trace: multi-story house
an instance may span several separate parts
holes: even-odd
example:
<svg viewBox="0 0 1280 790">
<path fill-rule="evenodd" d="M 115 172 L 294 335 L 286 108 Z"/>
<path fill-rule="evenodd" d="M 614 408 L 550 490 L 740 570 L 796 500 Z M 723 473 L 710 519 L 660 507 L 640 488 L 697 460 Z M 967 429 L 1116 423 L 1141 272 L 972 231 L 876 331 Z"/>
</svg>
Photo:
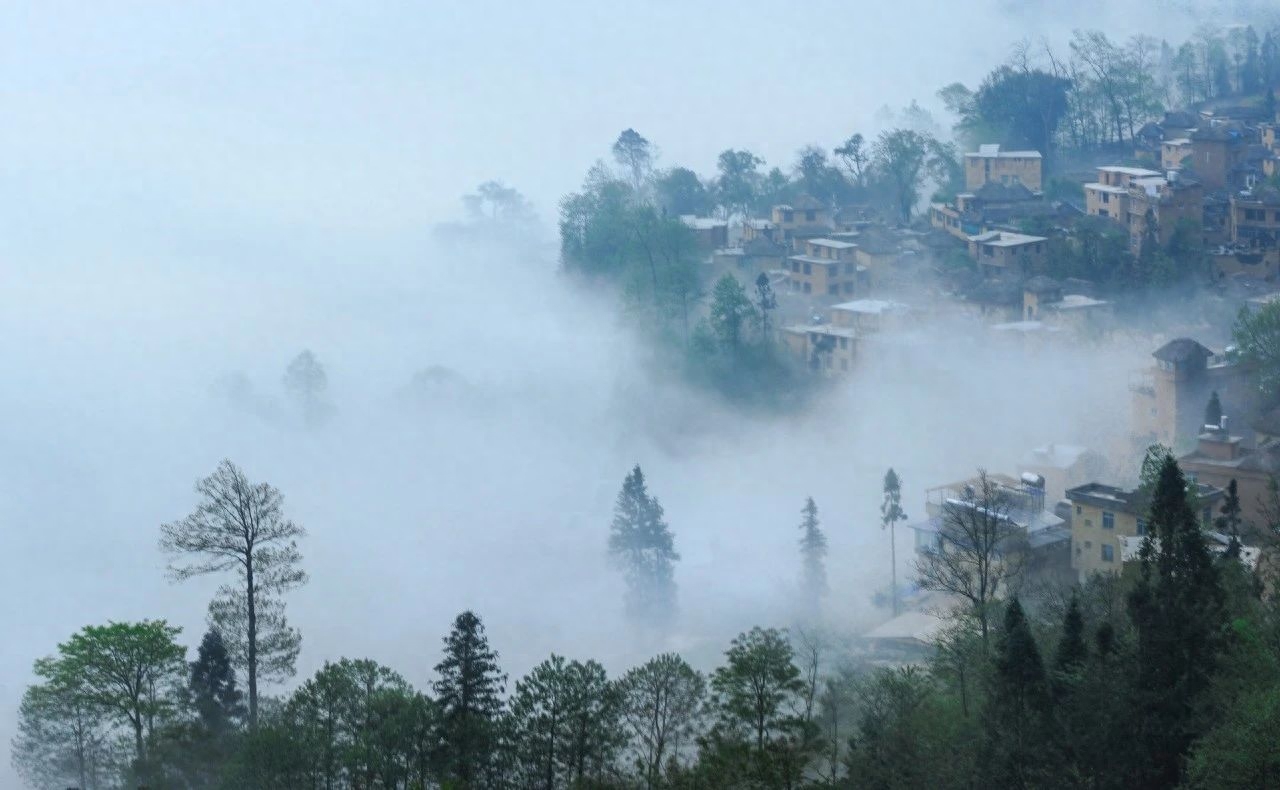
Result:
<svg viewBox="0 0 1280 790">
<path fill-rule="evenodd" d="M 1028 472 L 1017 479 L 1005 475 L 988 474 L 984 482 L 981 477 L 927 489 L 925 506 L 926 520 L 909 525 L 915 535 L 915 550 L 918 555 L 961 550 L 972 532 L 981 530 L 985 541 L 994 540 L 998 557 L 1001 561 L 1015 555 L 1026 577 L 1042 580 L 1060 580 L 1070 575 L 1070 532 L 1064 519 L 1046 508 L 1044 479 Z"/>
<path fill-rule="evenodd" d="M 1191 169 L 1195 177 L 1209 190 L 1227 189 L 1232 186 L 1232 172 L 1243 162 L 1248 150 L 1248 138 L 1240 129 L 1224 124 L 1201 125 L 1190 134 L 1192 152 L 1190 157 L 1184 160 L 1183 167 Z"/>
<path fill-rule="evenodd" d="M 966 191 L 976 190 L 985 184 L 993 182 L 1007 185 L 1020 183 L 1035 191 L 1042 190 L 1042 157 L 1040 152 L 1031 150 L 1015 151 L 1002 151 L 998 144 L 980 144 L 978 152 L 966 153 L 964 157 Z"/>
<path fill-rule="evenodd" d="M 790 291 L 826 298 L 850 297 L 858 290 L 860 266 L 856 258 L 857 243 L 822 238 L 816 238 L 805 241 L 805 253 L 788 257 L 785 265 L 790 271 Z"/>
<path fill-rule="evenodd" d="M 1269 187 L 1258 187 L 1247 193 L 1233 194 L 1230 198 L 1230 231 L 1233 244 L 1256 251 L 1280 250 L 1280 190 Z"/>
<path fill-rule="evenodd" d="M 822 237 L 834 230 L 830 208 L 809 195 L 800 195 L 790 204 L 774 206 L 772 210 L 771 222 L 774 226 L 774 239 L 790 246 L 796 250 L 803 249 L 804 242 L 808 239 Z"/>
<path fill-rule="evenodd" d="M 1179 463 L 1183 470 L 1197 481 L 1225 489 L 1233 479 L 1237 484 L 1243 518 L 1257 528 L 1264 529 L 1271 515 L 1266 512 L 1270 481 L 1280 475 L 1280 441 L 1260 435 L 1255 447 L 1246 447 L 1241 436 L 1231 434 L 1225 415 L 1219 425 L 1204 425 L 1195 449 L 1180 458 Z"/>
<path fill-rule="evenodd" d="M 1167 171 L 1182 168 L 1184 161 L 1192 156 L 1192 141 L 1187 136 L 1174 139 L 1168 139 L 1161 142 L 1160 147 L 1160 167 Z"/>
<path fill-rule="evenodd" d="M 842 375 L 851 371 L 857 354 L 858 332 L 853 327 L 837 325 L 831 322 L 811 325 L 794 325 L 783 327 L 778 333 L 784 345 L 812 371 L 819 374 L 830 376 Z"/>
<path fill-rule="evenodd" d="M 1127 223 L 1131 251 L 1137 254 L 1149 231 L 1161 248 L 1167 247 L 1180 223 L 1187 223 L 1195 229 L 1194 237 L 1199 244 L 1203 219 L 1203 189 L 1198 182 L 1183 177 L 1176 171 L 1170 171 L 1167 177 L 1148 177 L 1131 180 L 1128 190 L 1127 217 L 1120 220 Z"/>
<path fill-rule="evenodd" d="M 1160 177 L 1160 173 L 1149 169 L 1121 166 L 1104 166 L 1098 168 L 1098 181 L 1084 184 L 1086 214 L 1119 220 L 1123 224 L 1127 224 L 1129 209 L 1128 204 L 1130 183 L 1136 179 Z"/>
<path fill-rule="evenodd" d="M 1070 523 L 1071 567 L 1081 582 L 1096 573 L 1119 573 L 1124 562 L 1135 559 L 1141 543 L 1147 533 L 1146 521 L 1149 502 L 1147 495 L 1141 490 L 1126 490 L 1115 486 L 1094 482 L 1068 489 L 1065 496 L 1071 503 Z M 1210 485 L 1196 484 L 1196 497 L 1202 529 L 1211 530 L 1214 517 L 1220 507 L 1225 492 Z"/>
<path fill-rule="evenodd" d="M 1204 411 L 1213 392 L 1217 392 L 1225 412 L 1238 416 L 1247 426 L 1257 415 L 1258 400 L 1256 378 L 1250 365 L 1217 355 L 1191 338 L 1178 338 L 1163 345 L 1152 354 L 1157 363 L 1131 382 L 1131 431 L 1135 448 L 1140 451 L 1156 442 L 1180 450 L 1188 449 L 1202 432 Z"/>
<path fill-rule="evenodd" d="M 1020 275 L 1029 275 L 1043 270 L 1047 251 L 1047 237 L 1002 231 L 988 231 L 968 238 L 970 255 L 977 263 L 981 272 L 985 275 L 1013 274 Z"/>
</svg>

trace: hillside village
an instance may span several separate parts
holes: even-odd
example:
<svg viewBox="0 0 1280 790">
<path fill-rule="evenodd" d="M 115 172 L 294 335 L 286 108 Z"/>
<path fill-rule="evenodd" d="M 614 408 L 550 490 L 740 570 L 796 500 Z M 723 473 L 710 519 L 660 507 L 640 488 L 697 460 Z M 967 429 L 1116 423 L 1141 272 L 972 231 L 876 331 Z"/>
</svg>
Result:
<svg viewBox="0 0 1280 790">
<path fill-rule="evenodd" d="M 19 315 L 17 344 L 47 348 L 55 374 L 25 399 L 73 389 L 89 421 L 16 403 L 37 439 L 16 452 L 14 524 L 23 610 L 14 646 L 30 669 L 16 707 L 10 759 L 17 777 L 36 790 L 334 790 L 726 790 L 1280 788 L 1280 19 L 1264 7 L 1252 24 L 1202 25 L 1182 43 L 1077 29 L 1064 47 L 1024 39 L 975 86 L 942 85 L 937 116 L 914 100 L 832 146 L 805 145 L 783 166 L 732 146 L 719 153 L 712 176 L 660 161 L 659 146 L 628 127 L 559 206 L 559 271 L 526 265 L 540 242 L 529 202 L 496 180 L 463 197 L 470 220 L 436 227 L 446 253 L 494 253 L 353 286 L 375 269 L 306 270 L 249 302 L 271 319 L 241 327 L 243 347 L 269 347 L 302 306 L 276 297 L 329 277 L 341 297 L 314 309 L 316 326 L 351 343 L 330 373 L 309 348 L 286 365 L 279 403 L 238 372 L 211 387 L 212 401 L 166 414 L 188 371 L 151 360 L 167 343 L 204 366 L 207 329 L 247 313 L 189 310 L 202 344 L 186 346 L 173 304 L 145 335 L 118 332 L 119 305 L 65 322 Z M 107 366 L 58 356 L 74 344 L 111 360 L 93 333 L 131 345 L 163 374 L 83 383 Z M 368 359 L 403 365 L 429 337 L 447 352 L 392 393 Z M 222 460 L 183 497 L 172 484 L 214 447 Z M 465 66 L 476 101 L 512 110 Z M 185 631 L 194 601 L 207 602 L 203 633 Z M 114 413 L 155 380 L 130 422 Z M 442 606 L 456 611 L 438 643 L 431 626 Z M 516 300 L 494 320 L 497 291 Z M 193 288 L 204 301 L 238 292 Z M 808 135 L 803 113 L 783 118 Z M 288 482 L 289 496 L 257 475 Z M 486 17 L 484 35 L 508 32 Z"/>
<path fill-rule="evenodd" d="M 780 349 L 790 369 L 805 372 L 785 386 L 800 387 L 805 375 L 832 388 L 859 374 L 861 357 L 876 353 L 877 339 L 944 318 L 970 324 L 989 338 L 1044 355 L 1118 334 L 1149 349 L 1150 366 L 1130 373 L 1129 433 L 1107 447 L 1086 447 L 1070 436 L 1027 452 L 1019 467 L 928 488 L 924 520 L 908 524 L 917 563 L 958 545 L 956 507 L 998 512 L 1011 528 L 1023 583 L 1077 583 L 1097 574 L 1120 574 L 1138 558 L 1150 496 L 1137 477 L 1142 459 L 1170 453 L 1194 483 L 1197 513 L 1212 548 L 1257 567 L 1280 507 L 1273 480 L 1280 471 L 1280 409 L 1257 360 L 1234 345 L 1231 323 L 1241 310 L 1259 312 L 1280 301 L 1280 115 L 1273 85 L 1223 85 L 1219 99 L 1166 110 L 1148 101 L 1149 119 L 1129 114 L 1113 139 L 1071 150 L 1059 139 L 1056 152 L 1025 146 L 1029 134 L 978 139 L 969 151 L 909 130 L 889 130 L 871 147 L 857 134 L 830 155 L 812 146 L 801 150 L 794 177 L 754 174 L 759 161 L 747 151 L 722 153 L 719 178 L 705 185 L 683 168 L 652 174 L 652 201 L 662 220 L 679 221 L 696 253 L 696 283 L 682 297 L 684 332 L 707 350 L 694 367 L 716 367 L 756 336 L 757 356 Z M 909 584 L 893 592 L 896 616 L 867 634 L 872 646 L 926 646 L 944 620 L 933 615 L 940 599 Z M 643 192 L 648 140 L 628 129 L 614 146 L 615 158 L 635 175 L 630 188 Z M 1006 66 L 987 80 L 1056 80 L 1023 64 L 1020 77 Z M 573 220 L 562 212 L 565 267 L 575 268 Z M 705 294 L 702 323 L 690 331 L 690 306 Z M 746 200 L 728 197 L 735 180 L 756 185 Z M 1240 515 L 1225 526 L 1220 512 L 1228 492 Z M 1147 313 L 1172 306 L 1175 318 L 1149 321 Z M 906 183 L 893 179 L 904 155 L 911 170 Z M 896 614 L 897 595 L 911 597 L 910 612 Z M 930 177 L 936 192 L 925 202 L 917 193 Z M 996 552 L 1007 562 L 1015 551 L 1007 545 Z M 655 272 L 654 311 L 662 311 Z M 874 168 L 880 168 L 880 188 L 872 186 Z"/>
</svg>

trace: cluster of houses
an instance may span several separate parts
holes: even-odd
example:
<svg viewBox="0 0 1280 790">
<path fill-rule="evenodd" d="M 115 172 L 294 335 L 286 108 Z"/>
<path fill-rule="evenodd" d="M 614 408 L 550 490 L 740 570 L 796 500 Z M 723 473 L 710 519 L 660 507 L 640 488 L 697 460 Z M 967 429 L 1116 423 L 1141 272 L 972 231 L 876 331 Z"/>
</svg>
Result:
<svg viewBox="0 0 1280 790">
<path fill-rule="evenodd" d="M 1191 485 L 1196 514 L 1210 550 L 1221 555 L 1230 550 L 1249 568 L 1264 561 L 1262 548 L 1269 526 L 1280 514 L 1272 485 L 1280 476 L 1280 408 L 1264 409 L 1259 400 L 1255 368 L 1229 354 L 1217 354 L 1192 338 L 1176 338 L 1153 351 L 1153 364 L 1130 383 L 1133 449 L 1139 451 L 1157 442 L 1173 449 Z M 991 474 L 927 489 L 923 520 L 910 524 L 918 559 L 935 552 L 962 551 L 966 539 L 962 514 L 976 507 L 1002 523 L 998 562 L 1017 560 L 1023 583 L 1083 582 L 1095 574 L 1118 574 L 1137 559 L 1147 532 L 1148 492 L 1136 484 L 1122 485 L 1106 455 L 1078 445 L 1050 444 L 1025 454 L 1015 474 Z M 896 653 L 926 650 L 943 627 L 935 605 L 925 605 L 882 624 L 866 634 L 874 649 Z M 1226 534 L 1220 519 L 1227 488 L 1235 482 L 1244 526 L 1237 535 Z"/>
</svg>

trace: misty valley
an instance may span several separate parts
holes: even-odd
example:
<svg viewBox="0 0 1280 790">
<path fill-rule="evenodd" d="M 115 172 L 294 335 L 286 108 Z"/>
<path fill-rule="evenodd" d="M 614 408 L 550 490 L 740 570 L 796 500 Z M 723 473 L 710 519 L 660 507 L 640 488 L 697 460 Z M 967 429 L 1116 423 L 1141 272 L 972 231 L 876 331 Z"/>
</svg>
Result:
<svg viewBox="0 0 1280 790">
<path fill-rule="evenodd" d="M 0 359 L 4 359 L 0 571 L 8 592 L 0 666 L 0 736 L 10 749 L 0 786 L 38 790 L 721 790 L 1280 788 L 1280 11 L 1265 2 L 1082 4 L 1074 9 L 986 0 L 968 9 L 878 7 L 621 9 L 558 1 L 544 9 L 353 4 L 11 9 L 9 215 L 0 245 Z"/>
</svg>

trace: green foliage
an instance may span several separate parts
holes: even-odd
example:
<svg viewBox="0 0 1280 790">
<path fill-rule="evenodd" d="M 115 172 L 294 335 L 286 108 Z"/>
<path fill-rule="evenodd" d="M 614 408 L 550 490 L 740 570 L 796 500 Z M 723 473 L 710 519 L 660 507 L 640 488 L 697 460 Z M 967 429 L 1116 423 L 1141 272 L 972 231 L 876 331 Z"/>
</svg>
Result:
<svg viewBox="0 0 1280 790">
<path fill-rule="evenodd" d="M 633 621 L 643 625 L 664 627 L 670 623 L 676 612 L 676 588 L 673 569 L 680 556 L 674 549 L 674 539 L 659 501 L 648 493 L 641 468 L 637 464 L 624 480 L 616 502 L 609 540 L 609 553 L 624 573 L 627 585 L 626 612 Z"/>
<path fill-rule="evenodd" d="M 799 542 L 802 561 L 802 587 L 805 603 L 810 614 L 816 614 L 828 589 L 825 561 L 827 550 L 827 540 L 820 527 L 817 507 L 812 497 L 808 497 L 801 512 L 803 517 L 800 525 L 801 537 Z"/>
<path fill-rule="evenodd" d="M 1255 310 L 1251 310 L 1247 307 L 1241 308 L 1233 330 L 1233 338 L 1243 361 L 1257 366 L 1259 385 L 1264 397 L 1271 401 L 1280 396 L 1280 301 L 1272 301 Z"/>
<path fill-rule="evenodd" d="M 695 172 L 683 167 L 674 167 L 664 172 L 654 183 L 657 203 L 665 213 L 672 216 L 691 215 L 705 216 L 710 213 L 712 206 L 712 196 Z"/>
<path fill-rule="evenodd" d="M 778 630 L 756 628 L 735 638 L 726 654 L 726 664 L 715 671 L 711 679 L 715 724 L 703 742 L 704 758 L 724 780 L 733 777 L 752 786 L 791 787 L 797 784 L 815 744 L 812 734 L 813 723 L 798 715 L 800 697 L 805 688 L 800 671 L 793 662 L 792 648 L 785 635 Z"/>
<path fill-rule="evenodd" d="M 1051 716 L 1049 683 L 1037 646 L 1018 599 L 1014 597 L 1007 607 L 994 660 L 990 691 L 984 712 L 986 738 L 983 763 L 989 786 L 1021 788 L 1042 786 L 1055 770 L 1050 752 L 1054 728 Z"/>
<path fill-rule="evenodd" d="M 758 169 L 765 161 L 747 150 L 726 149 L 719 154 L 717 161 L 718 174 L 715 181 L 716 202 L 729 214 L 745 214 L 757 205 L 762 189 L 762 178 Z"/>
<path fill-rule="evenodd" d="M 621 718 L 629 733 L 629 750 L 635 770 L 648 790 L 663 786 L 663 779 L 672 767 L 679 768 L 681 745 L 690 743 L 699 734 L 706 689 L 706 679 L 677 654 L 663 654 L 628 672 L 618 683 Z"/>
<path fill-rule="evenodd" d="M 962 788 L 970 786 L 975 752 L 972 723 L 966 721 L 958 701 L 943 692 L 935 678 L 913 665 L 899 668 L 877 670 L 853 687 L 858 709 L 856 728 L 844 760 L 847 775 L 840 788 L 883 788 L 921 790 L 928 788 Z"/>
<path fill-rule="evenodd" d="M 97 702 L 89 696 L 83 678 L 63 672 L 57 659 L 47 658 L 36 662 L 34 672 L 41 681 L 25 690 L 19 709 L 17 732 L 12 744 L 12 763 L 19 776 L 32 787 L 51 790 L 74 786 L 90 790 L 109 787 L 113 755 L 113 728 Z"/>
<path fill-rule="evenodd" d="M 755 309 L 740 282 L 731 274 L 726 273 L 717 282 L 713 291 L 710 312 L 710 324 L 720 348 L 726 353 L 731 355 L 736 354 L 746 341 L 746 329 L 756 317 Z"/>
<path fill-rule="evenodd" d="M 609 682 L 602 666 L 595 662 L 568 662 L 553 654 L 517 683 L 510 707 L 511 734 L 515 747 L 516 780 L 522 786 L 546 788 L 588 787 L 611 776 L 623 738 L 620 728 L 620 698 L 618 688 Z"/>
<path fill-rule="evenodd" d="M 502 707 L 501 697 L 506 680 L 498 663 L 498 654 L 491 649 L 481 619 L 470 610 L 458 615 L 448 636 L 444 638 L 444 656 L 435 668 L 438 678 L 433 684 L 440 717 L 439 737 L 444 757 L 442 772 L 446 778 L 459 782 L 462 787 L 483 786 L 486 775 L 492 768 L 497 741 L 497 723 Z"/>
<path fill-rule="evenodd" d="M 1148 535 L 1140 552 L 1140 577 L 1129 599 L 1130 615 L 1136 628 L 1136 684 L 1132 693 L 1140 723 L 1134 734 L 1135 761 L 1129 779 L 1144 786 L 1171 785 L 1179 780 L 1182 762 L 1203 726 L 1198 715 L 1223 647 L 1224 592 L 1195 513 L 1188 502 L 1186 481 L 1174 458 L 1164 458 L 1152 491 L 1148 522 Z"/>
<path fill-rule="evenodd" d="M 1052 150 L 1058 126 L 1068 110 L 1067 94 L 1072 85 L 1069 80 L 1038 69 L 1021 68 L 1016 69 L 1006 65 L 997 68 L 987 76 L 973 97 L 969 117 L 962 117 L 962 123 L 975 128 L 985 128 L 996 132 L 995 140 L 1009 146 L 1030 148 L 1048 156 Z"/>
</svg>

